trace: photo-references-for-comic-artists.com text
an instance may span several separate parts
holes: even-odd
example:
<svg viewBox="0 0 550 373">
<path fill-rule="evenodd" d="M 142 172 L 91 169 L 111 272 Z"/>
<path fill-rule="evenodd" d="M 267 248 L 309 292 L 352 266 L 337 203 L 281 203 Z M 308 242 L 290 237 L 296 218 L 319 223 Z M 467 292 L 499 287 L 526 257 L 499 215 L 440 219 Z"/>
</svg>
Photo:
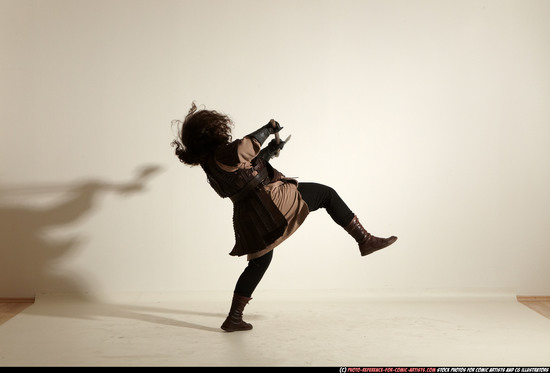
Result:
<svg viewBox="0 0 550 373">
<path fill-rule="evenodd" d="M 341 367 L 339 370 L 340 373 L 550 373 L 550 367 Z"/>
</svg>

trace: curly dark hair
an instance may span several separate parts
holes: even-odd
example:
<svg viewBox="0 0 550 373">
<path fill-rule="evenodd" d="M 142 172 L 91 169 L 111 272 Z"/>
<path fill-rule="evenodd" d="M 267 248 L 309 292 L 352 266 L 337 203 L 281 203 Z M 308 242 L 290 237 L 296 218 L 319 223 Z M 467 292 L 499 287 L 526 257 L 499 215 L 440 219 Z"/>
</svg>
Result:
<svg viewBox="0 0 550 373">
<path fill-rule="evenodd" d="M 199 165 L 205 161 L 207 157 L 213 154 L 219 146 L 227 144 L 232 141 L 231 130 L 234 125 L 231 119 L 226 115 L 216 111 L 203 109 L 198 110 L 194 102 L 183 122 L 179 120 L 172 121 L 172 125 L 176 125 L 179 130 L 178 138 L 170 143 L 175 149 L 175 153 L 181 162 L 191 166 Z"/>
</svg>

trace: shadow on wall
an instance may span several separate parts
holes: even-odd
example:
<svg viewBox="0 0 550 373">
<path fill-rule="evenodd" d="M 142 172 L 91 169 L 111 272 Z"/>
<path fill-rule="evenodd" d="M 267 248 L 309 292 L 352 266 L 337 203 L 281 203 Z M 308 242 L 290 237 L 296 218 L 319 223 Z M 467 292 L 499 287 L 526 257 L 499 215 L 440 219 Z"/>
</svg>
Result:
<svg viewBox="0 0 550 373">
<path fill-rule="evenodd" d="M 134 178 L 125 183 L 111 183 L 100 181 L 91 181 L 72 184 L 10 187 L 0 186 L 0 298 L 27 298 L 34 297 L 43 282 L 70 295 L 65 300 L 62 293 L 59 301 L 64 306 L 51 309 L 46 307 L 36 311 L 31 306 L 24 311 L 28 314 L 35 313 L 68 318 L 81 318 L 106 317 L 131 319 L 143 322 L 220 333 L 224 332 L 218 327 L 194 323 L 181 319 L 196 315 L 211 317 L 221 324 L 225 314 L 220 313 L 149 307 L 135 305 L 111 304 L 97 299 L 91 294 L 84 278 L 77 273 L 55 273 L 55 262 L 78 248 L 79 244 L 79 236 L 62 239 L 49 238 L 46 233 L 52 229 L 65 227 L 88 215 L 93 210 L 100 195 L 106 193 L 114 193 L 120 195 L 129 195 L 141 192 L 154 175 L 162 169 L 158 166 L 146 166 L 138 169 Z M 29 200 L 60 194 L 64 194 L 60 202 L 42 207 L 30 206 Z M 174 313 L 176 317 L 166 317 L 155 313 Z M 25 289 L 23 294 L 13 289 Z M 25 202 L 14 204 L 14 200 Z"/>
<path fill-rule="evenodd" d="M 52 269 L 56 261 L 78 248 L 79 238 L 73 237 L 60 239 L 48 237 L 47 230 L 61 228 L 75 222 L 91 212 L 98 197 L 103 193 L 115 193 L 121 195 L 129 195 L 143 191 L 147 182 L 162 169 L 158 166 L 145 166 L 138 168 L 135 176 L 129 182 L 113 183 L 101 181 L 92 181 L 63 185 L 54 185 L 7 187 L 0 187 L 0 297 L 33 297 L 42 283 L 53 284 L 64 292 L 84 293 L 88 290 L 84 281 L 76 272 L 70 275 L 56 273 Z M 59 194 L 63 194 L 62 202 L 44 207 L 31 207 L 27 201 Z M 13 203 L 14 200 L 25 202 Z"/>
</svg>

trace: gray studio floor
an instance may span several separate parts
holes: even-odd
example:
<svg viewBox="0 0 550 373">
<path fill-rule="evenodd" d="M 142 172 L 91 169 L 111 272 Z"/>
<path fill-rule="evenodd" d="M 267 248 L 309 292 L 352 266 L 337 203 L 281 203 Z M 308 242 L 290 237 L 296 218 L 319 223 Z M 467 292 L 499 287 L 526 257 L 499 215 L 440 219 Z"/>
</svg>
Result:
<svg viewBox="0 0 550 373">
<path fill-rule="evenodd" d="M 262 291 L 247 307 L 244 318 L 255 326 L 250 332 L 225 333 L 219 329 L 228 309 L 229 301 L 226 293 L 215 292 L 207 293 L 148 294 L 134 293 L 111 295 L 94 299 L 88 296 L 39 295 L 35 304 L 0 326 L 0 366 L 364 366 L 550 366 L 550 320 L 517 302 L 514 294 L 441 296 L 374 296 L 357 291 Z"/>
</svg>

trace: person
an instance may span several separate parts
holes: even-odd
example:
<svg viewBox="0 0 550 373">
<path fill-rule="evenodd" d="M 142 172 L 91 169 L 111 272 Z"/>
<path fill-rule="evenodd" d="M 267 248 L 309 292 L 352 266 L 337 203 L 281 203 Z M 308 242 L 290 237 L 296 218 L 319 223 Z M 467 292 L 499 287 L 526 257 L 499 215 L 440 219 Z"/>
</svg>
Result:
<svg viewBox="0 0 550 373">
<path fill-rule="evenodd" d="M 200 166 L 206 174 L 208 183 L 221 198 L 230 198 L 233 204 L 233 228 L 236 241 L 229 255 L 240 257 L 246 255 L 248 263 L 235 285 L 229 313 L 220 328 L 227 332 L 250 330 L 253 326 L 243 320 L 244 309 L 271 262 L 274 249 L 294 233 L 305 220 L 309 213 L 324 208 L 334 222 L 342 227 L 358 243 L 360 255 L 367 256 L 394 243 L 398 237 L 381 238 L 371 235 L 362 225 L 357 217 L 333 188 L 319 183 L 297 181 L 287 177 L 272 166 L 269 161 L 285 147 L 285 141 L 279 140 L 278 134 L 282 128 L 278 122 L 273 120 L 243 138 L 232 141 L 233 120 L 228 116 L 215 110 L 198 109 L 194 102 L 183 121 L 176 120 L 171 123 L 179 128 L 177 138 L 171 143 L 180 162 L 190 166 Z M 266 146 L 262 147 L 271 134 L 276 136 Z"/>
</svg>

